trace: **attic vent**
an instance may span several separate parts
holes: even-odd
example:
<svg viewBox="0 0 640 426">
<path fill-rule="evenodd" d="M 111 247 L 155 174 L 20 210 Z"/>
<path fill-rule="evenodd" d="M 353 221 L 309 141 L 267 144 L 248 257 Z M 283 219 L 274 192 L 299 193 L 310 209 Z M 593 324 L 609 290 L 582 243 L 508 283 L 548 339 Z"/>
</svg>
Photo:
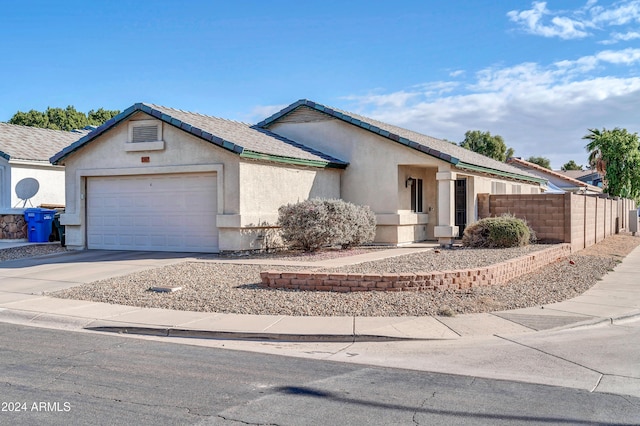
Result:
<svg viewBox="0 0 640 426">
<path fill-rule="evenodd" d="M 157 137 L 158 132 L 157 125 L 150 126 L 137 126 L 133 127 L 132 136 L 132 142 L 136 143 L 137 142 L 149 142 L 158 140 Z"/>
<path fill-rule="evenodd" d="M 162 141 L 162 125 L 160 121 L 156 120 L 138 120 L 129 122 L 129 135 L 128 142 L 133 143 L 140 143 Z"/>
</svg>

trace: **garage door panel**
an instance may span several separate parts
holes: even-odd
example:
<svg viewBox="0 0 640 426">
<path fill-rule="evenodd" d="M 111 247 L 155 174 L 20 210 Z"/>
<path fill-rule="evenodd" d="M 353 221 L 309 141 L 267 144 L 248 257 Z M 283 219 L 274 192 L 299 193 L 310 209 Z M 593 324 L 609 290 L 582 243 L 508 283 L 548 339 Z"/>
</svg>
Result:
<svg viewBox="0 0 640 426">
<path fill-rule="evenodd" d="M 171 251 L 218 252 L 218 231 L 216 225 L 217 201 L 217 187 L 216 176 L 213 172 L 201 174 L 189 174 L 107 177 L 97 177 L 87 178 L 87 243 L 89 248 L 100 249 Z"/>
</svg>

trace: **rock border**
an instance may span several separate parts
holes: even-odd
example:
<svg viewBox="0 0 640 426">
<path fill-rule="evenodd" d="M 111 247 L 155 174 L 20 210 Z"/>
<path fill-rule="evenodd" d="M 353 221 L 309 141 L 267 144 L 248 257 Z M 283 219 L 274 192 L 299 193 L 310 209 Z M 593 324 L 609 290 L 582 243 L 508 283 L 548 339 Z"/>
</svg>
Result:
<svg viewBox="0 0 640 426">
<path fill-rule="evenodd" d="M 402 273 L 368 274 L 304 271 L 288 271 L 268 270 L 260 273 L 262 287 L 310 291 L 352 292 L 359 291 L 427 291 L 464 290 L 482 286 L 503 285 L 512 279 L 532 272 L 544 266 L 562 259 L 571 254 L 571 244 L 560 244 L 549 248 L 503 262 L 484 267 L 460 270 L 422 272 L 418 273 Z"/>
</svg>

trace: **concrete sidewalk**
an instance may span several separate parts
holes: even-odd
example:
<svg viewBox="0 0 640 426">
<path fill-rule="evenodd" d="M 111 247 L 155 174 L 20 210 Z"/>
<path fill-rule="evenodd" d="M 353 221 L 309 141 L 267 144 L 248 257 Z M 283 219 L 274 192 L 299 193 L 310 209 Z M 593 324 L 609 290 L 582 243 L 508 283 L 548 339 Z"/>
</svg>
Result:
<svg viewBox="0 0 640 426">
<path fill-rule="evenodd" d="M 539 307 L 489 313 L 461 315 L 450 317 L 293 317 L 274 315 L 249 315 L 191 312 L 151 308 L 145 308 L 52 298 L 41 294 L 99 280 L 192 259 L 191 255 L 174 253 L 89 251 L 73 252 L 41 258 L 0 263 L 0 321 L 33 325 L 169 336 L 258 340 L 341 342 L 400 340 L 455 340 L 467 337 L 489 336 L 499 334 L 516 334 L 612 322 L 616 320 L 640 316 L 640 247 L 635 250 L 613 271 L 586 293 L 571 300 Z M 379 250 L 362 255 L 314 262 L 314 266 L 335 266 L 350 263 L 356 263 L 429 249 L 429 247 L 408 247 L 399 249 Z M 246 259 L 221 259 L 205 256 L 203 260 L 247 263 Z"/>
</svg>

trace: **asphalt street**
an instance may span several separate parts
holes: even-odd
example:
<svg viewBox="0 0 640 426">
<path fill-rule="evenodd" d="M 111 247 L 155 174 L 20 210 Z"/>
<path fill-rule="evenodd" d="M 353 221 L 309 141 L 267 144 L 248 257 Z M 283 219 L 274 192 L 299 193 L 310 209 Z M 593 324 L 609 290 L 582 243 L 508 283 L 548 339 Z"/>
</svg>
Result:
<svg viewBox="0 0 640 426">
<path fill-rule="evenodd" d="M 512 381 L 314 360 L 152 341 L 146 339 L 64 331 L 0 323 L 0 423 L 16 425 L 209 424 L 233 425 L 244 424 L 311 425 L 468 424 L 479 425 L 520 424 L 636 425 L 640 416 L 640 399 L 563 387 L 531 384 Z"/>
</svg>

